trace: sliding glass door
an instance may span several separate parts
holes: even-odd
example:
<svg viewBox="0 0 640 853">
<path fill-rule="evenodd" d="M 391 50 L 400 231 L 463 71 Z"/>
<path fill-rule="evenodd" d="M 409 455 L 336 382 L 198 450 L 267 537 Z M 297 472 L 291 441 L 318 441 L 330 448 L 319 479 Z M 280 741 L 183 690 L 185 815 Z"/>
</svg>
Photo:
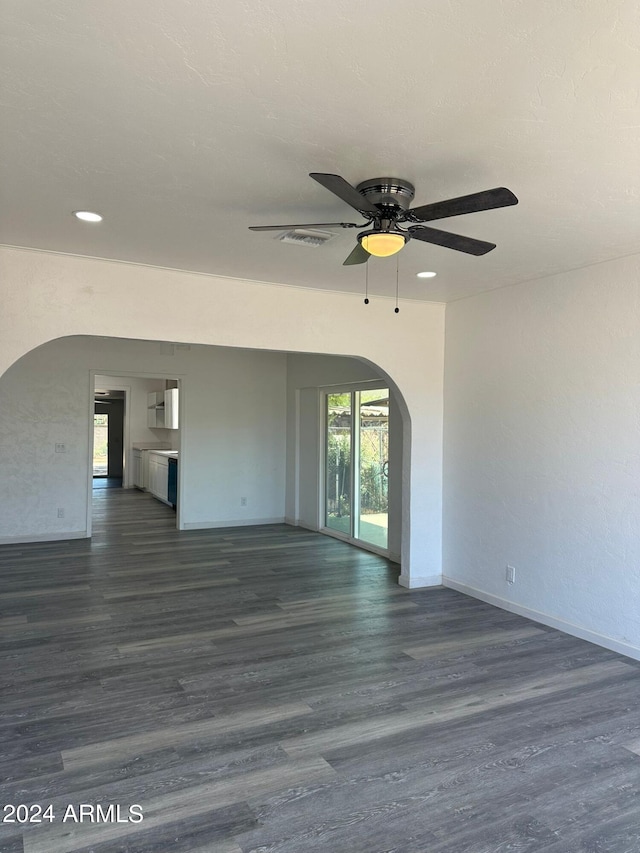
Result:
<svg viewBox="0 0 640 853">
<path fill-rule="evenodd" d="M 358 451 L 358 504 L 359 529 L 354 537 L 384 549 L 388 548 L 388 472 L 389 442 L 389 389 L 377 389 L 357 392 L 358 400 Z"/>
<path fill-rule="evenodd" d="M 352 503 L 352 471 L 353 417 L 352 394 L 327 394 L 326 437 L 326 470 L 325 474 L 326 490 L 326 518 L 326 527 L 351 536 Z"/>
<path fill-rule="evenodd" d="M 385 387 L 341 393 L 326 394 L 325 513 L 325 526 L 352 539 L 364 542 L 382 549 L 388 548 L 389 391 Z"/>
<path fill-rule="evenodd" d="M 107 477 L 108 473 L 108 446 L 109 416 L 106 414 L 94 414 L 93 467 L 93 477 Z"/>
</svg>

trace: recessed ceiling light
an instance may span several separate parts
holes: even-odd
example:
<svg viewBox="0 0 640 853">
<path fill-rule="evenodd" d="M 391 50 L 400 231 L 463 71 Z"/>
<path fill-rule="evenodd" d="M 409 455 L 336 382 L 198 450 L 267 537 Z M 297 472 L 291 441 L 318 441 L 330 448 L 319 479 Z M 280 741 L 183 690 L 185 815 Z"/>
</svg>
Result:
<svg viewBox="0 0 640 853">
<path fill-rule="evenodd" d="M 436 272 L 430 271 L 425 271 L 417 273 L 417 277 L 422 278 L 432 278 L 436 276 Z"/>
<path fill-rule="evenodd" d="M 80 220 L 87 222 L 93 223 L 97 223 L 103 220 L 103 216 L 95 212 L 80 210 L 82 211 L 73 211 L 74 216 Z"/>
</svg>

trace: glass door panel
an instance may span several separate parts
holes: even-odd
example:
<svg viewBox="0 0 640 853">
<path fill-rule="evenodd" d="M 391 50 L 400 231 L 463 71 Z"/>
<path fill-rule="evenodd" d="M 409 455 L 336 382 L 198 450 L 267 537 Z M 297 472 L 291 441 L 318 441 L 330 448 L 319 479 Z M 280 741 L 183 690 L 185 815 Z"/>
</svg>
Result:
<svg viewBox="0 0 640 853">
<path fill-rule="evenodd" d="M 326 469 L 325 473 L 326 491 L 325 521 L 326 527 L 351 536 L 352 504 L 352 395 L 348 393 L 327 395 L 326 431 Z"/>
<path fill-rule="evenodd" d="M 106 477 L 108 470 L 108 414 L 94 414 L 94 431 L 93 454 L 93 477 Z"/>
<path fill-rule="evenodd" d="M 389 442 L 389 391 L 385 388 L 358 391 L 355 396 L 359 398 L 358 415 L 358 435 L 359 439 L 358 468 L 358 530 L 353 534 L 355 538 L 384 549 L 388 548 L 388 474 Z"/>
</svg>

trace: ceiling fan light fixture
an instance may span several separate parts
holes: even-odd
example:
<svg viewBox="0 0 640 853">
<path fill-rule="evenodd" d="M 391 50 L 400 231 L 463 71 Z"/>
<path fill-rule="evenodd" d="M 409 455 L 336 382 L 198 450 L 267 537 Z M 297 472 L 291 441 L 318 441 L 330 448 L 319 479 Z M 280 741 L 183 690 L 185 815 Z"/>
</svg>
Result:
<svg viewBox="0 0 640 853">
<path fill-rule="evenodd" d="M 406 242 L 406 237 L 402 234 L 397 232 L 379 231 L 375 231 L 362 234 L 358 238 L 363 248 L 371 255 L 378 257 L 387 257 L 397 253 L 403 248 Z"/>
</svg>

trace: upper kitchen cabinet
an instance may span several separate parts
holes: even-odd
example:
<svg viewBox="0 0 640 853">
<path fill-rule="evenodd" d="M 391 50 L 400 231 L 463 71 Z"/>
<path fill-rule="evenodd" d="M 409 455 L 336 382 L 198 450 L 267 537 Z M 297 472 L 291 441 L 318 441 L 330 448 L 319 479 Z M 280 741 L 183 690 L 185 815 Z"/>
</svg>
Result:
<svg viewBox="0 0 640 853">
<path fill-rule="evenodd" d="M 164 391 L 150 392 L 147 396 L 148 400 L 147 405 L 147 426 L 151 428 L 164 428 L 165 424 L 164 395 Z"/>
<path fill-rule="evenodd" d="M 179 391 L 176 387 L 164 391 L 152 392 L 148 394 L 147 421 L 147 426 L 153 428 L 179 429 L 178 413 L 179 405 Z"/>
<path fill-rule="evenodd" d="M 164 426 L 168 429 L 179 429 L 179 390 L 175 388 L 164 390 Z"/>
</svg>

